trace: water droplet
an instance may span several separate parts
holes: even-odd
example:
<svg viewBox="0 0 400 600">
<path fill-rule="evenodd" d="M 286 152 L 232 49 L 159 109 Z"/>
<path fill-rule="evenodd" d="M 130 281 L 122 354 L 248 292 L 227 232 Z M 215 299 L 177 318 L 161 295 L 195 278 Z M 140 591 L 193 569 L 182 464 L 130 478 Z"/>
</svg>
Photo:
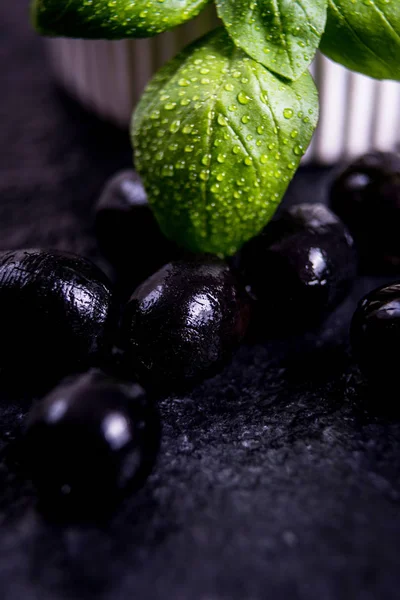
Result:
<svg viewBox="0 0 400 600">
<path fill-rule="evenodd" d="M 200 70 L 200 74 L 205 75 L 209 73 L 209 69 L 204 67 L 201 69 Z"/>
<path fill-rule="evenodd" d="M 226 155 L 224 154 L 218 154 L 217 159 L 218 162 L 220 163 L 224 163 L 226 158 Z"/>
<path fill-rule="evenodd" d="M 237 96 L 239 103 L 243 105 L 248 104 L 249 100 L 250 102 L 250 97 L 248 96 L 243 92 L 239 92 L 239 93 Z"/>
<path fill-rule="evenodd" d="M 298 136 L 298 130 L 294 129 L 291 133 L 291 138 L 294 139 Z"/>
<path fill-rule="evenodd" d="M 268 156 L 264 154 L 262 156 L 261 154 L 260 161 L 262 164 L 266 164 L 268 161 Z"/>
<path fill-rule="evenodd" d="M 211 156 L 208 154 L 203 156 L 201 161 L 203 165 L 208 166 L 210 165 Z"/>
<path fill-rule="evenodd" d="M 166 104 L 165 103 L 164 108 L 169 111 L 174 109 L 176 107 L 176 103 L 175 102 L 171 102 Z"/>
<path fill-rule="evenodd" d="M 257 127 L 257 133 L 261 135 L 262 133 L 263 135 L 264 130 L 264 126 L 262 125 L 261 125 Z"/>
<path fill-rule="evenodd" d="M 243 115 L 241 119 L 241 121 L 242 123 L 247 124 L 250 120 L 250 116 L 248 115 Z"/>
<path fill-rule="evenodd" d="M 236 146 L 233 147 L 232 151 L 234 154 L 238 154 L 240 151 L 240 147 L 236 145 Z"/>
<path fill-rule="evenodd" d="M 171 133 L 175 133 L 179 130 L 180 126 L 180 121 L 178 120 L 172 122 L 169 129 L 170 129 Z"/>
<path fill-rule="evenodd" d="M 224 86 L 224 89 L 227 91 L 231 91 L 235 88 L 234 87 L 232 84 L 228 83 Z"/>
<path fill-rule="evenodd" d="M 186 87 L 190 85 L 190 82 L 186 79 L 182 78 L 178 81 L 178 85 L 182 87 Z"/>
<path fill-rule="evenodd" d="M 193 126 L 191 125 L 185 125 L 182 130 L 182 132 L 185 134 L 187 134 L 191 133 L 192 129 Z"/>
<path fill-rule="evenodd" d="M 252 163 L 252 158 L 247 156 L 244 160 L 245 161 L 243 161 L 246 166 L 250 166 Z"/>
<path fill-rule="evenodd" d="M 303 154 L 303 147 L 300 145 L 296 145 L 295 147 L 294 145 L 293 151 L 296 156 L 302 156 Z"/>
<path fill-rule="evenodd" d="M 291 119 L 293 117 L 294 113 L 293 109 L 289 108 L 285 108 L 283 111 L 283 115 L 285 119 Z"/>
<path fill-rule="evenodd" d="M 219 125 L 223 126 L 227 126 L 227 123 L 225 117 L 223 115 L 219 114 L 217 118 L 217 121 Z"/>
<path fill-rule="evenodd" d="M 184 149 L 185 152 L 189 153 L 193 152 L 194 148 L 193 145 L 186 145 Z"/>
<path fill-rule="evenodd" d="M 173 165 L 164 165 L 161 172 L 162 176 L 167 177 L 173 177 L 174 174 L 174 170 Z"/>
</svg>

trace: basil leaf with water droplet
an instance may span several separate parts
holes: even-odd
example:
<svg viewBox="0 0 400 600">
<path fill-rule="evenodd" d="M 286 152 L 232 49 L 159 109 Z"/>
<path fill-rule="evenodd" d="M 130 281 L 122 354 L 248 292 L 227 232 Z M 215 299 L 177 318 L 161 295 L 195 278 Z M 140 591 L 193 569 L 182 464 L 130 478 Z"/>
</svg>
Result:
<svg viewBox="0 0 400 600">
<path fill-rule="evenodd" d="M 274 72 L 291 80 L 296 80 L 307 68 L 311 62 L 319 45 L 326 21 L 327 7 L 327 0 L 216 0 L 218 13 L 235 43 L 244 50 L 253 58 Z"/>
<path fill-rule="evenodd" d="M 181 24 L 196 16 L 210 0 L 63 0 L 33 0 L 31 9 L 33 22 L 37 31 L 43 35 L 47 35 L 93 39 L 116 39 L 152 36 Z"/>
<path fill-rule="evenodd" d="M 330 58 L 342 64 L 348 68 L 379 79 L 391 79 L 400 80 L 400 2 L 396 0 L 328 0 L 328 16 L 325 34 L 321 41 L 321 50 Z"/>
<path fill-rule="evenodd" d="M 317 121 L 318 106 L 316 89 L 310 75 L 306 72 L 297 82 L 289 83 L 281 80 L 234 45 L 225 30 L 217 30 L 191 46 L 160 70 L 147 87 L 134 115 L 132 130 L 137 167 L 144 180 L 152 207 L 161 228 L 168 237 L 191 250 L 226 255 L 232 254 L 246 241 L 258 233 L 272 217 L 289 183 L 310 140 Z"/>
</svg>

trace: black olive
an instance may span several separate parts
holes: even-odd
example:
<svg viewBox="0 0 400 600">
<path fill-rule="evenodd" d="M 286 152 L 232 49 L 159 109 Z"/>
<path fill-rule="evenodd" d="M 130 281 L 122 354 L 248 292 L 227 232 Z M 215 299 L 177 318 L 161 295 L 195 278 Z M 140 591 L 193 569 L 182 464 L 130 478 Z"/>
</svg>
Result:
<svg viewBox="0 0 400 600">
<path fill-rule="evenodd" d="M 30 249 L 0 253 L 0 372 L 4 378 L 14 380 L 17 386 L 21 381 L 34 386 L 44 380 L 49 386 L 67 374 L 85 369 L 90 365 L 99 364 L 107 350 L 111 324 L 111 301 L 112 297 L 108 280 L 96 266 L 82 257 L 62 252 L 50 250 Z"/>
<path fill-rule="evenodd" d="M 244 246 L 239 257 L 239 266 L 244 282 L 248 287 L 256 301 L 257 324 L 264 324 L 270 331 L 297 330 L 316 325 L 346 296 L 356 272 L 356 257 L 351 236 L 340 221 L 328 208 L 320 204 L 300 204 L 283 213 L 281 217 L 265 228 L 263 232 Z"/>
<path fill-rule="evenodd" d="M 186 261 L 182 260 L 168 264 L 139 286 L 130 299 L 123 313 L 121 329 L 121 345 L 126 354 L 128 367 L 143 385 L 167 391 L 185 388 L 217 373 L 230 359 L 245 333 L 248 321 L 248 305 L 244 295 L 226 263 L 215 258 L 205 257 Z"/>
<path fill-rule="evenodd" d="M 148 203 L 145 190 L 138 174 L 134 170 L 130 169 L 118 173 L 107 182 L 96 207 L 95 222 L 95 227 L 97 239 L 102 252 L 115 268 L 119 277 L 124 279 L 130 287 L 130 292 L 137 285 L 162 266 L 177 256 L 178 248 L 163 235 Z"/>
<path fill-rule="evenodd" d="M 38 494 L 44 509 L 58 515 L 95 517 L 108 511 L 125 494 L 133 492 L 142 486 L 154 466 L 160 442 L 160 426 L 158 414 L 139 385 L 115 380 L 98 371 L 92 371 L 87 374 L 65 380 L 44 399 L 35 404 L 29 415 L 25 435 L 21 446 L 23 462 L 38 490 Z"/>
<path fill-rule="evenodd" d="M 350 337 L 354 355 L 365 375 L 372 381 L 378 381 L 383 385 L 393 385 L 397 383 L 398 355 L 398 349 L 400 345 L 400 282 L 380 287 L 367 294 L 359 303 L 352 320 L 350 332 Z"/>
<path fill-rule="evenodd" d="M 344 220 L 355 240 L 364 270 L 371 270 L 382 269 L 383 265 L 400 268 L 400 154 L 379 152 L 371 152 L 349 164 L 335 180 L 331 188 L 330 197 L 331 208 Z"/>
</svg>

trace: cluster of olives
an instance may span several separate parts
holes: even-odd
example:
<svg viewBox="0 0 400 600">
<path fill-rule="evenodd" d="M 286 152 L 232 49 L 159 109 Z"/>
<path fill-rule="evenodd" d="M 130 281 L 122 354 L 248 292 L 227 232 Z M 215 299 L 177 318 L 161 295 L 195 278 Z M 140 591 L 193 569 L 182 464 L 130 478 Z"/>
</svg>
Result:
<svg viewBox="0 0 400 600">
<path fill-rule="evenodd" d="M 333 183 L 331 205 L 344 222 L 323 204 L 299 204 L 285 211 L 256 237 L 229 264 L 213 256 L 188 256 L 164 238 L 150 210 L 142 184 L 134 171 L 124 171 L 107 183 L 96 209 L 96 232 L 100 248 L 114 266 L 116 283 L 114 287 L 101 270 L 84 258 L 57 251 L 32 249 L 4 252 L 0 256 L 0 319 L 2 327 L 0 350 L 0 375 L 3 385 L 25 384 L 18 377 L 23 372 L 30 387 L 43 395 L 44 387 L 56 386 L 42 400 L 35 402 L 28 419 L 22 447 L 24 460 L 45 504 L 82 513 L 112 505 L 125 491 L 140 488 L 153 467 L 159 447 L 160 423 L 154 400 L 158 395 L 183 390 L 217 373 L 228 362 L 246 334 L 250 320 L 263 332 L 287 330 L 291 332 L 318 325 L 348 292 L 357 271 L 357 250 L 365 266 L 373 245 L 373 259 L 396 265 L 400 255 L 395 227 L 385 235 L 375 217 L 382 210 L 394 220 L 398 218 L 393 195 L 400 197 L 399 158 L 373 153 L 351 165 Z M 351 324 L 353 345 L 362 366 L 372 374 L 378 367 L 394 374 L 394 347 L 400 320 L 400 283 L 376 290 L 362 301 Z M 387 355 L 380 352 L 386 343 Z M 372 209 L 380 201 L 379 210 Z"/>
<path fill-rule="evenodd" d="M 2 253 L 0 257 L 0 317 L 3 335 L 0 349 L 1 381 L 4 386 L 22 386 L 27 383 L 31 391 L 43 392 L 43 388 L 62 382 L 43 399 L 35 404 L 28 419 L 25 438 L 21 446 L 25 463 L 46 505 L 81 512 L 99 505 L 108 506 L 125 490 L 137 488 L 150 472 L 158 451 L 160 426 L 153 398 L 158 394 L 181 389 L 212 375 L 228 362 L 245 334 L 248 320 L 248 305 L 244 294 L 226 263 L 214 257 L 192 257 L 168 263 L 139 286 L 127 301 L 121 303 L 110 282 L 100 269 L 84 258 L 59 251 L 27 249 Z M 19 381 L 20 373 L 25 373 L 26 381 Z"/>
</svg>

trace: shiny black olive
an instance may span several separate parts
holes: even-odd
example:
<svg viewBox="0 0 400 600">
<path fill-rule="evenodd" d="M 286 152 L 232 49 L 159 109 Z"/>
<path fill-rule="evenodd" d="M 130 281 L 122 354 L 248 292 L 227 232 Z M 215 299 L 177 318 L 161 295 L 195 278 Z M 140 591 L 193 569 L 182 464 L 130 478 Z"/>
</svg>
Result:
<svg viewBox="0 0 400 600">
<path fill-rule="evenodd" d="M 87 374 L 65 380 L 44 399 L 35 404 L 29 415 L 25 435 L 21 447 L 23 462 L 37 488 L 43 508 L 58 515 L 81 516 L 97 516 L 110 509 L 122 496 L 141 487 L 154 466 L 160 442 L 160 426 L 158 414 L 139 385 L 115 380 L 98 371 L 92 371 Z"/>
<path fill-rule="evenodd" d="M 175 245 L 163 235 L 149 206 L 145 190 L 138 174 L 134 170 L 130 169 L 118 173 L 107 182 L 96 207 L 95 222 L 95 230 L 99 246 L 102 252 L 117 270 L 117 274 L 129 283 L 131 290 L 159 268 L 177 256 L 178 251 Z"/>
<path fill-rule="evenodd" d="M 350 337 L 354 355 L 361 369 L 368 378 L 374 381 L 379 381 L 382 385 L 392 385 L 398 381 L 398 350 L 400 346 L 400 282 L 376 288 L 364 297 L 359 303 L 352 320 L 350 332 Z"/>
<path fill-rule="evenodd" d="M 108 280 L 96 266 L 82 257 L 54 250 L 27 249 L 0 253 L 0 372 L 3 378 L 14 380 L 17 387 L 23 380 L 27 385 L 35 387 L 36 382 L 45 381 L 49 386 L 63 376 L 99 363 L 107 350 L 111 324 L 111 301 L 112 297 Z"/>
<path fill-rule="evenodd" d="M 334 181 L 330 193 L 330 203 L 332 208 L 346 224 L 354 238 L 364 270 L 382 269 L 383 265 L 400 268 L 400 154 L 379 152 L 371 152 L 349 164 Z"/>
<path fill-rule="evenodd" d="M 256 300 L 256 310 L 257 322 L 265 325 L 271 330 L 299 330 L 316 325 L 343 299 L 348 291 L 356 272 L 356 257 L 351 236 L 337 217 L 327 208 L 320 204 L 300 204 L 283 213 L 281 217 L 265 228 L 263 232 L 244 246 L 239 256 L 239 267 L 245 283 Z"/>
<path fill-rule="evenodd" d="M 128 367 L 143 385 L 166 391 L 185 388 L 217 373 L 230 359 L 245 333 L 248 321 L 248 305 L 242 290 L 238 287 L 235 279 L 226 263 L 215 258 L 205 257 L 186 261 L 180 260 L 166 265 L 137 288 L 131 297 L 123 313 L 121 329 L 121 345 L 126 354 Z"/>
</svg>

